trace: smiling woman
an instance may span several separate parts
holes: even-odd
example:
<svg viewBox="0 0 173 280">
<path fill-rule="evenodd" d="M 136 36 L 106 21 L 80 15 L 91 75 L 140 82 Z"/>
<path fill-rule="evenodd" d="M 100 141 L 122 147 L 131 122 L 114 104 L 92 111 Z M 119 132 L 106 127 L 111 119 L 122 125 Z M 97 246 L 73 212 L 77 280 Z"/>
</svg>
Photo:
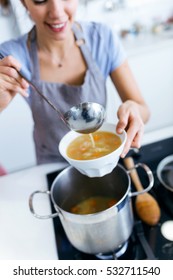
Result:
<svg viewBox="0 0 173 280">
<path fill-rule="evenodd" d="M 18 72 L 22 69 L 22 71 L 29 80 L 38 87 L 43 94 L 47 96 L 55 106 L 59 108 L 62 113 L 66 112 L 75 105 L 85 102 L 91 102 L 98 103 L 106 108 L 106 81 L 109 76 L 115 89 L 116 88 L 122 103 L 118 110 L 115 109 L 114 114 L 119 116 L 116 128 L 117 133 L 122 133 L 125 129 L 127 132 L 127 139 L 121 157 L 125 156 L 131 146 L 139 148 L 144 130 L 144 123 L 149 119 L 149 112 L 146 104 L 134 79 L 127 61 L 125 53 L 118 37 L 107 25 L 93 21 L 92 22 L 76 21 L 76 14 L 78 7 L 78 0 L 11 0 L 10 3 L 16 3 L 16 12 L 18 9 L 18 5 L 22 3 L 25 10 L 25 19 L 28 14 L 33 22 L 32 28 L 17 39 L 4 42 L 0 45 L 0 51 L 4 57 L 0 62 L 0 111 L 4 111 L 11 102 L 19 93 L 31 108 L 34 124 L 34 139 L 37 162 L 39 164 L 51 162 L 60 162 L 64 161 L 57 148 L 59 143 L 62 138 L 68 131 L 65 124 L 57 119 L 57 114 L 36 94 L 34 89 L 30 87 L 26 80 L 22 79 Z M 16 15 L 16 20 L 21 17 Z M 22 141 L 24 146 L 26 141 Z"/>
</svg>

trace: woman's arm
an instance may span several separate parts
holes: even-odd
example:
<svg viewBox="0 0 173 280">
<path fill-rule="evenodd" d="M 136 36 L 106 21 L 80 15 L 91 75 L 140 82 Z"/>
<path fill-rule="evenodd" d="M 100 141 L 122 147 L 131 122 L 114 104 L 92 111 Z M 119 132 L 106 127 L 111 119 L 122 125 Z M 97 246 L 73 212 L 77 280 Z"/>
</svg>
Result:
<svg viewBox="0 0 173 280">
<path fill-rule="evenodd" d="M 130 147 L 134 147 L 139 148 L 141 144 L 142 137 L 144 132 L 144 125 L 148 120 L 150 116 L 149 109 L 144 100 L 139 89 L 131 71 L 127 61 L 126 60 L 123 64 L 111 73 L 111 78 L 116 88 L 123 103 L 121 105 L 118 110 L 117 115 L 119 120 L 116 128 L 118 133 L 125 129 L 127 133 L 127 141 L 121 156 L 124 157 L 127 153 L 129 151 Z"/>
</svg>

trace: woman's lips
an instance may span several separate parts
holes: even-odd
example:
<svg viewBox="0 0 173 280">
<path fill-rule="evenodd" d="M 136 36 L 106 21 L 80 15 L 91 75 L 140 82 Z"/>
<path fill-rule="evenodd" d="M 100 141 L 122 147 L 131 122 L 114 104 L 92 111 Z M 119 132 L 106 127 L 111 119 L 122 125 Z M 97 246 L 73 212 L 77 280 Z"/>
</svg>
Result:
<svg viewBox="0 0 173 280">
<path fill-rule="evenodd" d="M 47 22 L 47 24 L 52 31 L 57 32 L 61 32 L 65 29 L 66 25 L 66 23 L 51 24 L 48 24 Z"/>
</svg>

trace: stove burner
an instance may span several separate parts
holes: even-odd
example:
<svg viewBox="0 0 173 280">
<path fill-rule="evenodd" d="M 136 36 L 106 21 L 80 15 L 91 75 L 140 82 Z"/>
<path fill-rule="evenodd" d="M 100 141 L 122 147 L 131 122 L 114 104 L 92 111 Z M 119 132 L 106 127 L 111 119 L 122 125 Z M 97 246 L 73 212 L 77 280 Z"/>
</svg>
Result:
<svg viewBox="0 0 173 280">
<path fill-rule="evenodd" d="M 112 252 L 110 252 L 106 254 L 104 254 L 100 253 L 96 255 L 97 258 L 103 260 L 115 260 L 122 256 L 126 251 L 128 246 L 128 241 L 126 241 L 123 245 L 119 246 L 121 247 L 116 250 Z"/>
<path fill-rule="evenodd" d="M 169 255 L 171 258 L 172 256 L 171 260 L 173 257 L 173 242 L 168 243 L 164 244 L 163 248 L 162 246 L 162 251 L 165 255 Z"/>
</svg>

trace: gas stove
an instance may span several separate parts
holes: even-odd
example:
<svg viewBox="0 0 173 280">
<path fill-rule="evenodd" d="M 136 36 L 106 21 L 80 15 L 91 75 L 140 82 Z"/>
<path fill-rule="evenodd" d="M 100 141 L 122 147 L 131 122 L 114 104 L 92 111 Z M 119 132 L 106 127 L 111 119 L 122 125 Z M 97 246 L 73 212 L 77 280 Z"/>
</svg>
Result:
<svg viewBox="0 0 173 280">
<path fill-rule="evenodd" d="M 161 230 L 162 225 L 167 221 L 172 220 L 173 222 L 173 192 L 166 190 L 161 184 L 157 177 L 156 171 L 157 167 L 161 160 L 169 155 L 173 154 L 173 137 L 171 137 L 166 139 L 142 146 L 139 152 L 131 152 L 130 156 L 133 156 L 135 163 L 141 162 L 146 164 L 152 170 L 154 177 L 154 185 L 150 193 L 158 202 L 161 209 L 161 217 L 159 223 L 155 226 L 149 226 L 142 222 L 137 216 L 135 212 L 135 208 L 133 206 L 134 212 L 134 219 L 135 219 L 133 231 L 128 241 L 120 248 L 116 252 L 105 254 L 92 255 L 81 252 L 74 248 L 68 240 L 61 224 L 59 217 L 54 218 L 53 221 L 57 251 L 57 258 L 64 260 L 95 260 L 99 259 L 134 260 L 152 259 L 165 260 L 173 260 L 173 241 L 168 240 L 162 235 Z M 60 171 L 47 174 L 48 185 L 50 190 L 53 181 Z M 143 186 L 147 186 L 147 177 L 145 183 L 145 176 L 142 182 Z M 51 201 L 52 212 L 55 212 L 54 208 Z M 121 159 L 119 163 L 123 165 L 123 161 Z M 134 206 L 134 202 L 132 198 L 132 203 Z M 132 188 L 134 188 L 133 183 L 132 184 Z"/>
</svg>

